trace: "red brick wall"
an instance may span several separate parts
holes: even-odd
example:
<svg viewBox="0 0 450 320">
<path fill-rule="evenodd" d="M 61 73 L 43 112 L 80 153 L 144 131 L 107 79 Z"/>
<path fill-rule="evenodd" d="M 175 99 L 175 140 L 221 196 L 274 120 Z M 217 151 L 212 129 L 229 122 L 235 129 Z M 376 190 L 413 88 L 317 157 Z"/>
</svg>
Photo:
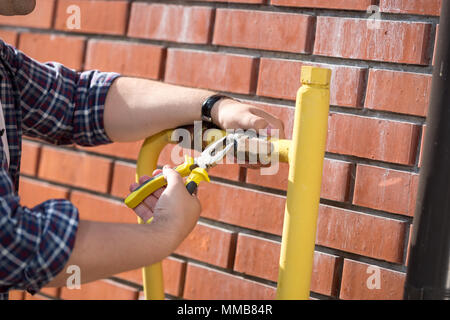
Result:
<svg viewBox="0 0 450 320">
<path fill-rule="evenodd" d="M 223 91 L 256 104 L 285 120 L 287 135 L 291 135 L 295 93 L 299 85 L 300 66 L 305 64 L 325 66 L 333 70 L 328 138 L 312 282 L 312 298 L 367 299 L 401 299 L 406 269 L 405 265 L 418 181 L 420 151 L 431 83 L 431 63 L 440 6 L 440 0 L 264 0 L 202 1 L 171 4 L 131 1 L 39 0 L 35 13 L 26 17 L 0 17 L 0 37 L 41 61 L 56 60 L 78 70 L 96 68 L 178 84 Z M 200 223 L 172 256 L 163 261 L 168 296 L 192 299 L 272 299 L 275 295 L 288 168 L 283 164 L 275 177 L 260 176 L 258 172 L 228 165 L 216 168 L 211 172 L 214 182 L 201 186 L 199 194 L 204 209 Z M 37 141 L 25 140 L 20 194 L 24 205 L 33 205 L 48 198 L 59 197 L 70 199 L 79 207 L 82 219 L 135 223 L 135 217 L 121 202 L 133 177 L 140 142 L 116 144 L 92 148 L 54 147 Z M 83 286 L 81 290 L 44 290 L 44 296 L 68 299 L 136 299 L 142 295 L 140 270 L 134 270 Z M 78 5 L 81 10 L 81 29 L 73 30 L 66 28 L 69 5 Z M 369 28 L 366 10 L 371 4 L 380 7 L 382 21 L 376 29 Z M 367 284 L 374 268 L 380 272 L 380 287 L 370 289 Z M 160 160 L 162 165 L 168 158 L 166 151 Z M 16 291 L 14 298 L 25 297 Z"/>
</svg>

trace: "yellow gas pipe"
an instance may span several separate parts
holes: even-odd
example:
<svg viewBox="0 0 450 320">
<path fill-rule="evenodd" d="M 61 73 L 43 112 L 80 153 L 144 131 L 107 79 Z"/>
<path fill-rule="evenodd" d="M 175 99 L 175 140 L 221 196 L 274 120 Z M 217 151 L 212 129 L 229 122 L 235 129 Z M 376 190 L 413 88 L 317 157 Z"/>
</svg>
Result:
<svg viewBox="0 0 450 320">
<path fill-rule="evenodd" d="M 301 79 L 303 86 L 298 90 L 294 126 L 293 140 L 271 140 L 281 162 L 290 162 L 289 177 L 279 270 L 277 294 L 277 299 L 308 299 L 309 295 L 315 242 L 315 238 L 326 139 L 329 107 L 329 86 L 331 71 L 327 69 L 303 66 Z M 151 176 L 153 172 L 157 167 L 157 161 L 160 153 L 167 144 L 176 142 L 171 140 L 173 130 L 166 130 L 145 140 L 138 157 L 136 173 L 136 182 L 143 175 Z M 164 288 L 162 268 L 161 262 L 143 268 L 143 281 L 145 300 L 164 300 Z M 219 135 L 213 134 L 210 139 L 217 139 Z M 139 224 L 144 222 L 139 219 Z"/>
<path fill-rule="evenodd" d="M 174 144 L 178 141 L 172 140 L 172 136 L 175 129 L 170 129 L 154 135 L 145 140 L 140 150 L 137 161 L 136 174 L 136 182 L 139 182 L 139 178 L 145 175 L 152 176 L 153 171 L 157 168 L 157 164 L 159 156 L 164 147 L 169 144 Z M 165 300 L 162 266 L 161 262 L 142 268 L 144 293 L 146 300 Z M 212 143 L 216 139 L 220 138 L 227 133 L 226 132 L 218 129 L 209 129 L 205 137 L 206 144 Z M 142 224 L 145 222 L 138 218 L 138 222 Z M 151 219 L 146 223 L 151 223 Z"/>
<path fill-rule="evenodd" d="M 139 182 L 139 177 L 146 175 L 151 177 L 153 172 L 157 167 L 157 160 L 162 150 L 167 144 L 172 143 L 171 138 L 173 130 L 167 130 L 146 139 L 142 146 L 138 156 L 136 172 L 136 182 Z M 146 300 L 164 300 L 164 287 L 162 267 L 161 262 L 142 268 L 144 293 Z M 138 218 L 140 224 L 144 223 L 142 219 Z"/>
<path fill-rule="evenodd" d="M 332 70 L 312 67 L 303 67 L 301 77 L 302 86 L 297 94 L 293 136 L 289 153 L 289 171 L 287 196 L 282 238 L 277 294 L 277 299 L 309 299 L 311 279 L 320 196 L 324 156 L 328 124 L 329 102 L 329 86 Z"/>
</svg>

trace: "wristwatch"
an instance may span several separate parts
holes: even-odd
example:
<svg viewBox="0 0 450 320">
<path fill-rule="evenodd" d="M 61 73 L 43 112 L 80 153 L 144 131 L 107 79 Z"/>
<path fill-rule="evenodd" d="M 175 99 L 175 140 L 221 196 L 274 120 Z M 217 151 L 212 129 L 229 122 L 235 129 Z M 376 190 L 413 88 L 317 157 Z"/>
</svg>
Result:
<svg viewBox="0 0 450 320">
<path fill-rule="evenodd" d="M 230 97 L 225 95 L 219 94 L 214 94 L 206 99 L 202 104 L 201 113 L 202 120 L 208 122 L 212 123 L 211 111 L 215 104 L 217 102 L 222 99 L 234 99 Z"/>
</svg>

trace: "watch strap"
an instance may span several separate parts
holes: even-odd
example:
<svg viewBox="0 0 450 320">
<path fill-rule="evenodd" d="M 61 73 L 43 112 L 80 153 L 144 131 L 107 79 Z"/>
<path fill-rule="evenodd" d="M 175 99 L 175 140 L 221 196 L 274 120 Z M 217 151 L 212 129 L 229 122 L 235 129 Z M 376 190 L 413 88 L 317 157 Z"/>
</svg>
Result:
<svg viewBox="0 0 450 320">
<path fill-rule="evenodd" d="M 212 123 L 211 112 L 212 108 L 214 107 L 215 103 L 222 99 L 233 99 L 230 97 L 225 95 L 219 94 L 214 94 L 206 99 L 203 103 L 202 105 L 201 112 L 202 120 L 205 121 Z"/>
</svg>

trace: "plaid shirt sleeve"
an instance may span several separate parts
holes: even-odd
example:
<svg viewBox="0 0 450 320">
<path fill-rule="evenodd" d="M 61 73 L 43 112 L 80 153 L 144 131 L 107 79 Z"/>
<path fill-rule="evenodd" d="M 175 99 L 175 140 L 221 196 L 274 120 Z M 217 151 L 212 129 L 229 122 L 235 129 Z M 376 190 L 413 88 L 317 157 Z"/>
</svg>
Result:
<svg viewBox="0 0 450 320">
<path fill-rule="evenodd" d="M 57 63 L 40 63 L 30 58 L 19 51 L 5 44 L 6 58 L 15 71 L 16 81 L 20 95 L 22 115 L 22 130 L 25 135 L 39 138 L 54 144 L 70 144 L 75 143 L 80 145 L 89 146 L 111 143 L 104 129 L 103 116 L 107 93 L 114 80 L 121 75 L 114 73 L 101 72 L 96 70 L 81 72 L 77 72 Z"/>
<path fill-rule="evenodd" d="M 54 144 L 70 144 L 75 143 L 87 146 L 97 145 L 111 142 L 104 129 L 103 115 L 107 92 L 113 82 L 119 75 L 114 73 L 104 73 L 97 71 L 76 72 L 56 63 L 43 64 L 33 60 L 14 48 L 1 42 L 2 47 L 2 62 L 6 63 L 14 76 L 15 93 L 20 101 L 22 132 L 30 137 L 37 137 Z M 63 270 L 72 251 L 78 224 L 78 211 L 68 200 L 49 200 L 33 208 L 21 206 L 14 185 L 9 174 L 2 144 L 0 140 L 0 299 L 7 297 L 7 292 L 11 289 L 26 290 L 33 294 Z"/>
<path fill-rule="evenodd" d="M 41 287 L 47 283 L 59 273 L 66 264 L 74 245 L 76 232 L 78 224 L 78 211 L 68 200 L 50 200 L 30 209 L 19 205 L 19 197 L 15 194 L 13 185 L 7 171 L 5 158 L 3 158 L 0 176 L 0 293 L 6 293 L 11 289 L 26 290 L 33 294 L 39 291 Z"/>
</svg>

